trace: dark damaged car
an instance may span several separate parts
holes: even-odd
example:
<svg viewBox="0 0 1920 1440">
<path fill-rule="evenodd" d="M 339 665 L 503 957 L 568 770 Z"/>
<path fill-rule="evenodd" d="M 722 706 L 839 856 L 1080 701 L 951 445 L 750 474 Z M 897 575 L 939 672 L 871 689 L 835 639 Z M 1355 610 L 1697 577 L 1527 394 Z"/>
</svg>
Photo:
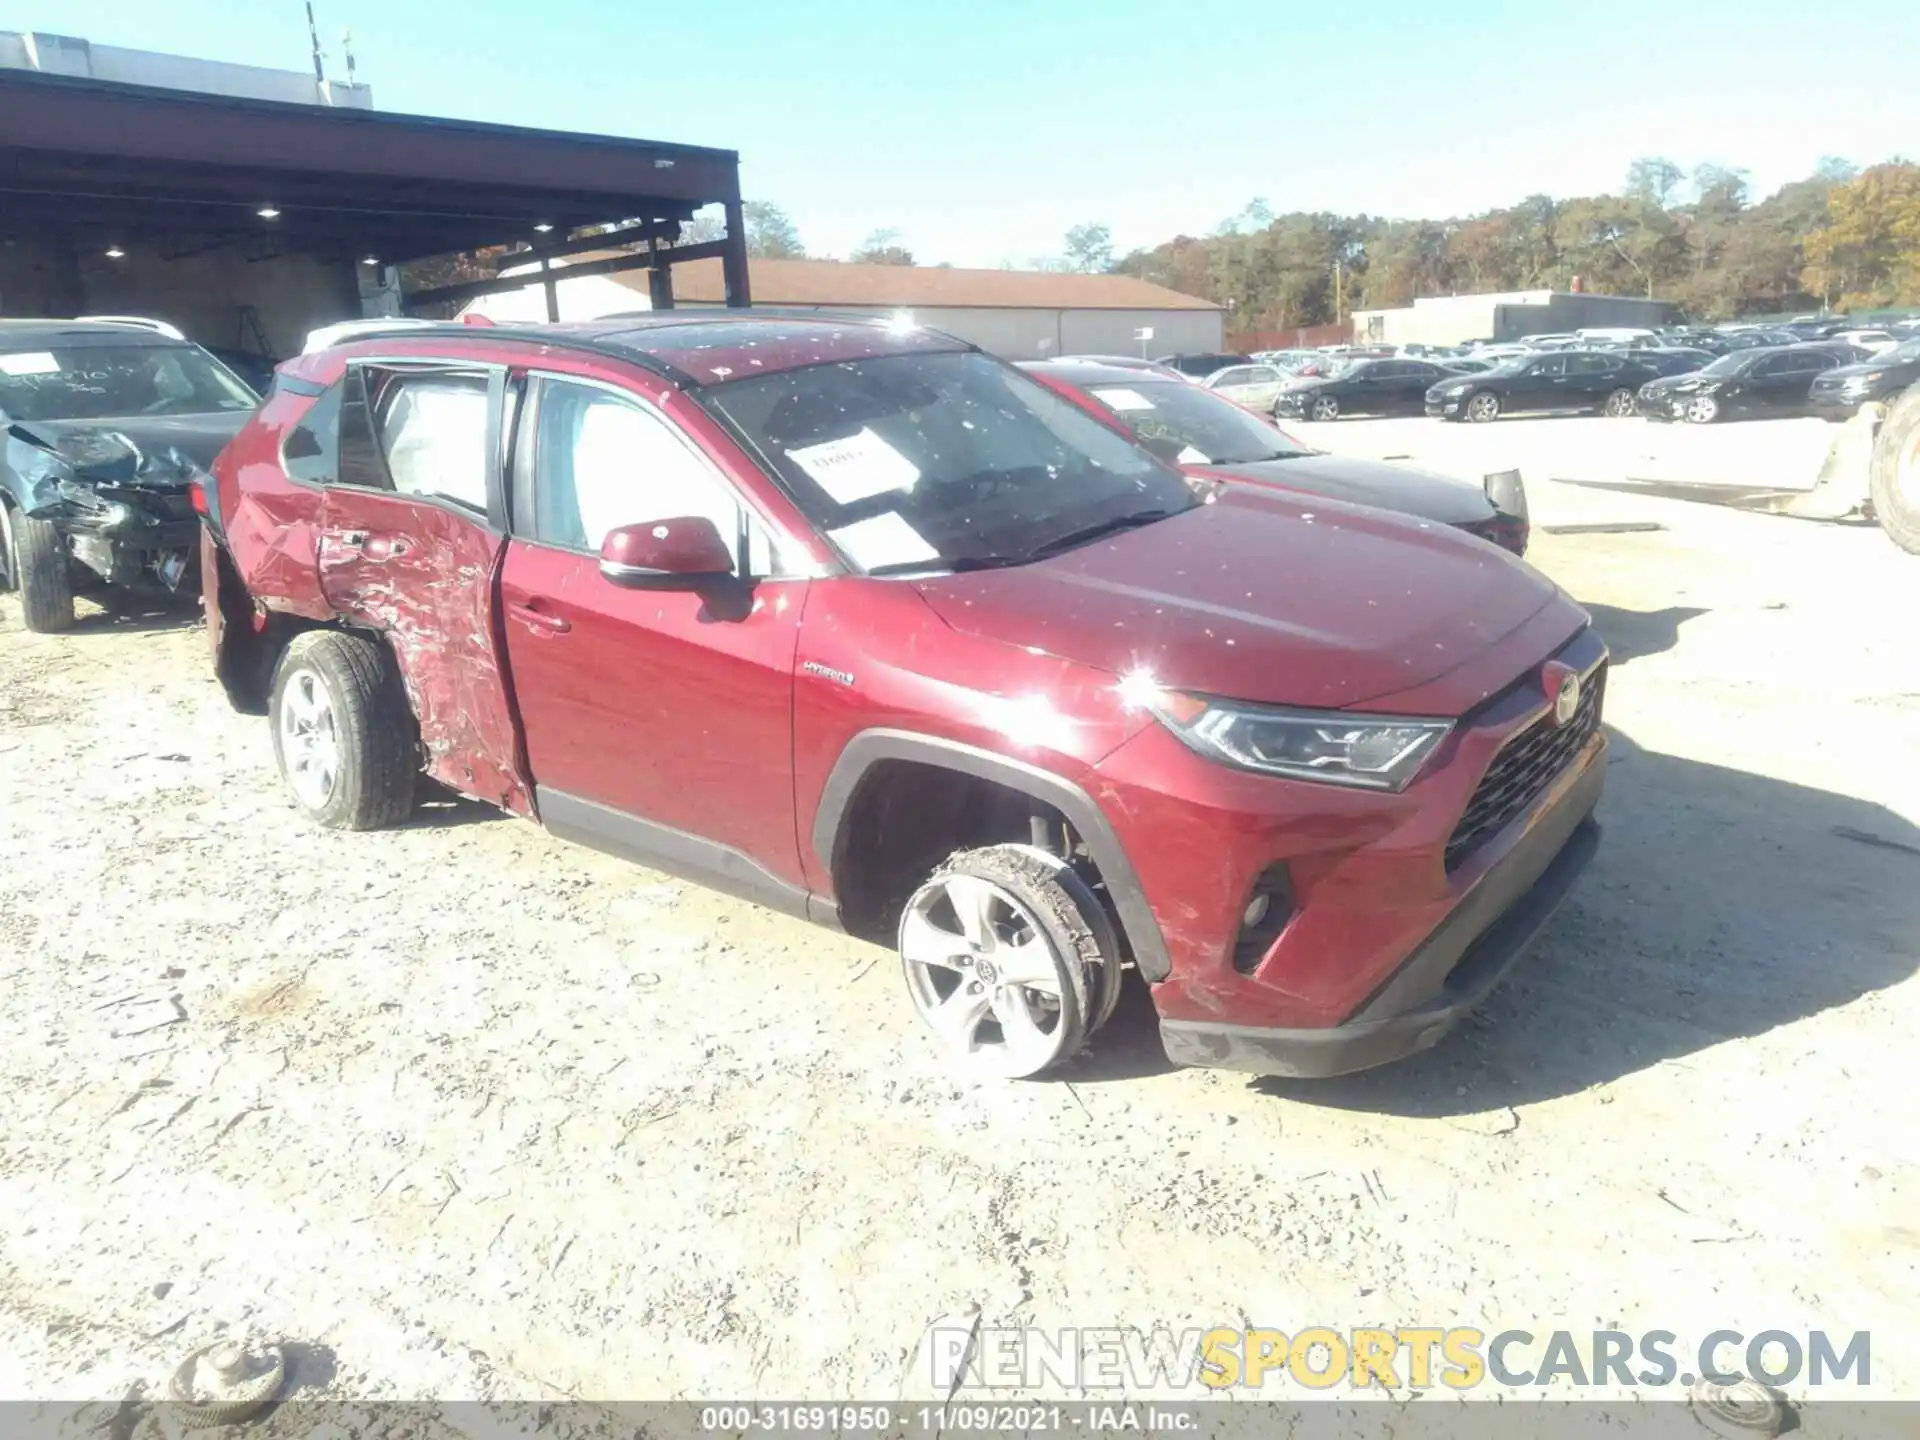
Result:
<svg viewBox="0 0 1920 1440">
<path fill-rule="evenodd" d="M 19 591 L 26 628 L 42 633 L 63 630 L 74 622 L 74 593 L 97 592 L 110 604 L 132 597 L 192 596 L 197 591 L 198 519 L 192 507 L 195 482 L 259 403 L 252 390 L 200 348 L 189 343 L 130 326 L 74 321 L 0 321 L 0 587 Z"/>
<path fill-rule="evenodd" d="M 266 712 L 276 758 L 297 806 L 320 825 L 367 830 L 408 816 L 420 773 L 575 839 L 893 948 L 908 1000 L 955 1065 L 976 1074 L 1025 1077 L 1069 1060 L 1112 1014 L 1126 968 L 1150 986 L 1168 1056 L 1183 1063 L 1319 1076 L 1376 1065 L 1434 1044 L 1514 965 L 1594 851 L 1607 744 L 1601 723 L 1607 651 L 1580 608 L 1524 562 L 1450 527 L 1265 485 L 1195 480 L 1032 377 L 949 336 L 881 323 L 732 312 L 669 312 L 569 326 L 428 327 L 325 349 L 281 366 L 271 395 L 206 481 L 202 570 L 217 672 L 237 704 Z M 769 957 L 795 985 L 822 981 L 803 957 Z"/>
</svg>

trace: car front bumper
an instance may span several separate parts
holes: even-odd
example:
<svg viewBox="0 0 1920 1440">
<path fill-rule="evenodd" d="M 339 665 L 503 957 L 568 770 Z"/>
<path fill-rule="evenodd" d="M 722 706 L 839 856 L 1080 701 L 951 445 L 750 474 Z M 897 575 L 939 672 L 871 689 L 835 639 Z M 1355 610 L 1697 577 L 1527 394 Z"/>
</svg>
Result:
<svg viewBox="0 0 1920 1440">
<path fill-rule="evenodd" d="M 1601 829 L 1592 816 L 1605 777 L 1605 746 L 1597 748 L 1561 799 L 1418 947 L 1400 969 L 1350 1021 L 1332 1027 L 1308 1029 L 1271 1028 L 1163 1018 L 1159 1027 L 1168 1058 L 1178 1064 L 1301 1078 L 1327 1078 L 1387 1063 L 1432 1047 L 1485 999 L 1522 957 L 1597 852 Z"/>
<path fill-rule="evenodd" d="M 1465 396 L 1450 396 L 1438 401 L 1428 399 L 1424 404 L 1424 412 L 1428 417 L 1441 418 L 1450 418 L 1460 414 L 1464 405 Z"/>
</svg>

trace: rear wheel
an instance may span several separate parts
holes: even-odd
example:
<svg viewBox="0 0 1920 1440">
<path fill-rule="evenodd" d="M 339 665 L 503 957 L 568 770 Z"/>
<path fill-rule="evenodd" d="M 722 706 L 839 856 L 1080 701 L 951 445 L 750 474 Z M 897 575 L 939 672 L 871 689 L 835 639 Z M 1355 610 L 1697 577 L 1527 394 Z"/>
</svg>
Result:
<svg viewBox="0 0 1920 1440">
<path fill-rule="evenodd" d="M 1622 387 L 1610 393 L 1607 397 L 1603 407 L 1603 413 L 1610 418 L 1626 418 L 1633 414 L 1635 406 L 1634 391 Z"/>
<path fill-rule="evenodd" d="M 1003 845 L 963 852 L 952 857 L 912 895 L 901 916 L 898 944 L 910 998 L 957 1068 L 995 1079 L 1033 1076 L 1074 1056 L 1092 1029 L 1110 1013 L 1119 991 L 1118 943 L 1096 897 L 1063 861 L 1029 846 Z"/>
<path fill-rule="evenodd" d="M 0 545 L 4 545 L 6 578 L 20 594 L 25 628 L 36 633 L 53 633 L 71 628 L 75 618 L 69 557 L 65 540 L 51 522 L 22 515 L 0 501 Z"/>
<path fill-rule="evenodd" d="M 1465 419 L 1477 423 L 1488 423 L 1497 419 L 1501 412 L 1501 404 L 1498 396 L 1492 392 L 1482 391 L 1474 394 L 1468 399 L 1464 408 Z"/>
<path fill-rule="evenodd" d="M 275 671 L 269 713 L 276 758 L 283 776 L 303 810 L 318 823 L 335 829 L 368 830 L 397 824 L 411 812 L 418 767 L 416 727 L 399 677 L 386 650 L 362 636 L 320 629 L 297 635 L 283 654 Z"/>
<path fill-rule="evenodd" d="M 1338 419 L 1341 412 L 1340 402 L 1336 396 L 1320 396 L 1314 398 L 1309 409 L 1309 417 L 1315 421 L 1330 422 Z"/>
<path fill-rule="evenodd" d="M 1911 554 L 1920 554 L 1920 387 L 1914 387 L 1894 403 L 1878 435 L 1870 464 L 1870 493 L 1878 523 L 1895 543 Z"/>
</svg>

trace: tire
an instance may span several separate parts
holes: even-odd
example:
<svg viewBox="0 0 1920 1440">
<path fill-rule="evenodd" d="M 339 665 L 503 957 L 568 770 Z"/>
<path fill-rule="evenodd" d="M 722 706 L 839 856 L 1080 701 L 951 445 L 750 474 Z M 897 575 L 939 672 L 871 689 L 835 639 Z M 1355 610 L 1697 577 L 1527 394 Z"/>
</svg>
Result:
<svg viewBox="0 0 1920 1440">
<path fill-rule="evenodd" d="M 1337 396 L 1318 396 L 1309 403 L 1307 418 L 1319 422 L 1331 422 L 1339 419 L 1341 411 L 1340 402 Z"/>
<path fill-rule="evenodd" d="M 1602 413 L 1609 418 L 1630 418 L 1635 412 L 1635 394 L 1631 389 L 1621 388 L 1610 393 L 1601 407 Z"/>
<path fill-rule="evenodd" d="M 1061 859 L 1025 845 L 1003 845 L 956 853 L 918 888 L 902 912 L 897 945 L 910 998 L 956 1068 L 981 1076 L 1004 1079 L 1027 1078 L 1073 1058 L 1089 1034 L 1111 1010 L 1119 991 L 1118 942 L 1097 899 Z"/>
<path fill-rule="evenodd" d="M 1714 423 L 1721 418 L 1721 409 L 1718 401 L 1710 395 L 1699 395 L 1688 401 L 1683 415 L 1687 423 L 1703 425 Z"/>
<path fill-rule="evenodd" d="M 274 669 L 269 712 L 276 762 L 297 803 L 315 822 L 333 829 L 368 830 L 396 825 L 411 814 L 419 765 L 417 727 L 398 674 L 386 649 L 366 638 L 340 631 L 315 629 L 294 637 Z"/>
<path fill-rule="evenodd" d="M 37 633 L 55 633 L 72 627 L 75 618 L 69 556 L 64 538 L 51 522 L 22 515 L 0 501 L 0 528 L 7 552 L 7 576 L 20 595 L 25 629 Z"/>
<path fill-rule="evenodd" d="M 1490 423 L 1498 419 L 1501 413 L 1501 402 L 1498 395 L 1489 391 L 1478 391 L 1469 395 L 1462 408 L 1462 418 L 1473 423 Z"/>
<path fill-rule="evenodd" d="M 1894 543 L 1910 554 L 1920 555 L 1920 386 L 1914 386 L 1894 402 L 1880 428 L 1870 462 L 1869 491 L 1878 523 Z"/>
</svg>

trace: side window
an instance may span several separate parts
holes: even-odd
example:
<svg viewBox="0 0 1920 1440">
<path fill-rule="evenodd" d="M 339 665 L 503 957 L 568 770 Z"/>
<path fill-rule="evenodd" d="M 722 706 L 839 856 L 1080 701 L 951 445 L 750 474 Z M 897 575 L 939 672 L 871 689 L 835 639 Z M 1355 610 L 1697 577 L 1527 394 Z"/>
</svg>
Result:
<svg viewBox="0 0 1920 1440">
<path fill-rule="evenodd" d="M 1246 367 L 1238 367 L 1223 371 L 1211 382 L 1215 388 L 1248 384 L 1253 371 Z"/>
<path fill-rule="evenodd" d="M 1268 384 L 1277 383 L 1280 378 L 1279 373 L 1271 367 L 1256 367 L 1250 371 L 1251 383 L 1262 384 Z"/>
<path fill-rule="evenodd" d="M 1530 367 L 1528 374 L 1539 377 L 1558 377 L 1566 373 L 1567 358 L 1563 356 L 1550 356 L 1534 362 Z"/>
<path fill-rule="evenodd" d="M 1572 377 L 1590 377 L 1606 373 L 1612 368 L 1606 360 L 1597 355 L 1570 355 L 1565 358 L 1566 371 Z"/>
<path fill-rule="evenodd" d="M 1762 359 L 1754 365 L 1749 373 L 1754 378 L 1766 378 L 1773 377 L 1786 373 L 1788 357 L 1780 356 L 1770 356 Z"/>
<path fill-rule="evenodd" d="M 327 485 L 336 483 L 339 464 L 338 441 L 343 392 L 347 383 L 344 379 L 330 387 L 314 400 L 301 420 L 288 431 L 282 443 L 282 464 L 290 479 L 306 484 Z"/>
<path fill-rule="evenodd" d="M 391 490 L 392 486 L 371 421 L 365 379 L 360 366 L 350 366 L 340 386 L 339 417 L 335 482 L 341 485 L 374 490 Z"/>
<path fill-rule="evenodd" d="M 484 374 L 383 372 L 369 368 L 361 377 L 378 395 L 372 409 L 391 487 L 396 493 L 447 500 L 483 515 L 487 512 L 488 380 Z"/>
<path fill-rule="evenodd" d="M 703 516 L 711 520 L 739 566 L 741 534 L 746 521 L 744 508 L 701 454 L 670 423 L 637 403 L 599 389 L 547 379 L 540 390 L 534 460 L 533 538 L 547 544 L 597 553 L 608 531 L 621 526 L 681 516 Z M 749 558 L 755 573 L 766 573 L 765 541 L 756 536 Z"/>
</svg>

